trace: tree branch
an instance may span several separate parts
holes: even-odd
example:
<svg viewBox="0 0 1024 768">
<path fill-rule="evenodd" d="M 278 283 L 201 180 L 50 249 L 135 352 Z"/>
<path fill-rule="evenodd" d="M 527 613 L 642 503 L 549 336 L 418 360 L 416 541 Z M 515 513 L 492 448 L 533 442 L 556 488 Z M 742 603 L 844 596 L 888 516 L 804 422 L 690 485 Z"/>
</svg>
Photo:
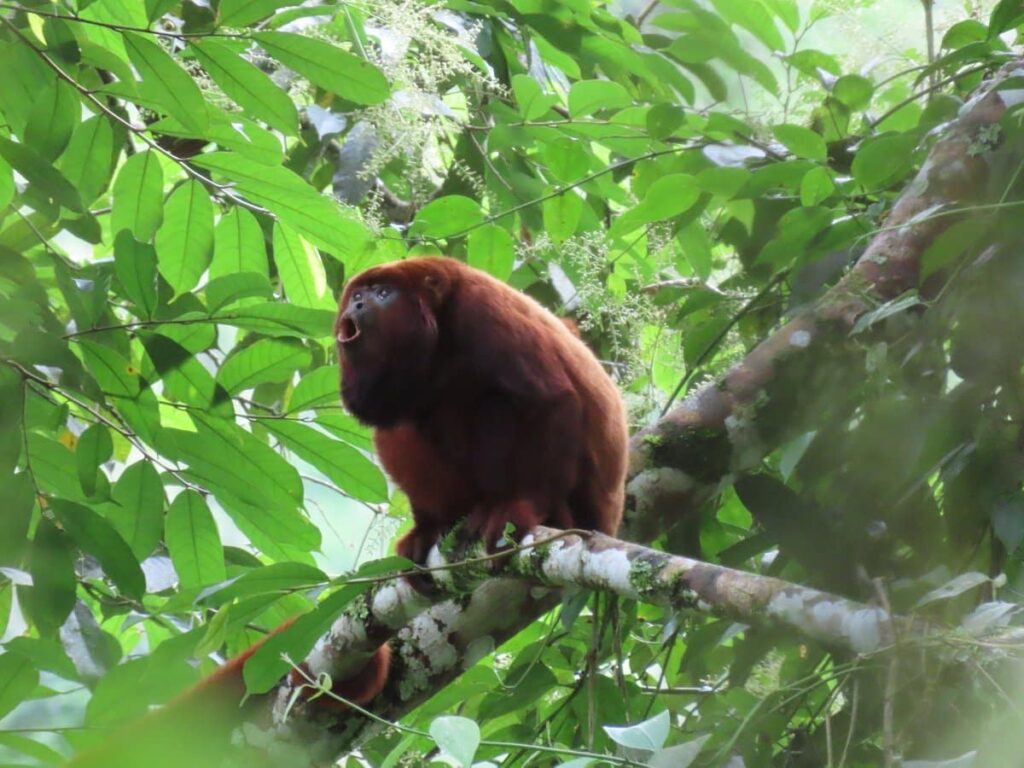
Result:
<svg viewBox="0 0 1024 768">
<path fill-rule="evenodd" d="M 1001 168 L 988 151 L 978 152 L 984 129 L 998 123 L 1008 106 L 995 88 L 1018 71 L 1021 62 L 1015 60 L 987 82 L 944 129 L 916 176 L 894 204 L 886 220 L 852 270 L 810 309 L 796 316 L 761 343 L 721 377 L 699 389 L 657 423 L 633 436 L 623 536 L 643 542 L 688 516 L 719 489 L 722 478 L 753 469 L 770 450 L 811 426 L 813 416 L 845 405 L 842 394 L 863 371 L 864 345 L 850 335 L 858 320 L 868 312 L 918 286 L 921 255 L 938 236 L 961 217 L 968 205 L 991 193 L 994 172 Z"/>
</svg>

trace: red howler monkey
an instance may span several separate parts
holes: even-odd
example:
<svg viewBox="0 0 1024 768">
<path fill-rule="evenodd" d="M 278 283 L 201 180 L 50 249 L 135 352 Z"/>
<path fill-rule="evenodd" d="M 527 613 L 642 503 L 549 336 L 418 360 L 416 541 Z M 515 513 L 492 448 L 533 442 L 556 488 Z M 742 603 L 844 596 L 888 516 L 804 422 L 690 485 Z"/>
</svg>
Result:
<svg viewBox="0 0 1024 768">
<path fill-rule="evenodd" d="M 414 527 L 396 546 L 399 553 L 421 563 L 441 533 L 462 516 L 493 548 L 510 522 L 520 531 L 543 523 L 615 533 L 622 515 L 627 446 L 626 421 L 618 390 L 590 351 L 566 325 L 536 302 L 479 271 L 451 259 L 422 258 L 374 267 L 353 278 L 343 294 L 335 330 L 342 367 L 342 400 L 358 419 L 375 427 L 375 440 L 382 463 L 413 503 Z M 74 760 L 76 768 L 196 764 L 212 765 L 204 734 L 226 746 L 224 735 L 245 719 L 243 669 L 256 645 L 167 706 L 141 719 L 120 738 Z M 390 651 L 386 644 L 356 676 L 334 683 L 335 694 L 363 705 L 380 693 L 387 679 Z M 136 751 L 142 743 L 152 745 L 141 763 Z"/>
<path fill-rule="evenodd" d="M 350 280 L 342 297 L 335 329 L 341 368 L 342 400 L 356 419 L 375 428 L 374 439 L 382 465 L 410 499 L 415 526 L 397 544 L 397 552 L 420 564 L 445 529 L 464 516 L 471 532 L 481 535 L 492 549 L 510 522 L 519 533 L 541 523 L 615 533 L 622 515 L 628 434 L 623 405 L 617 388 L 588 348 L 555 316 L 537 302 L 484 273 L 450 258 L 418 258 L 372 267 Z"/>
</svg>

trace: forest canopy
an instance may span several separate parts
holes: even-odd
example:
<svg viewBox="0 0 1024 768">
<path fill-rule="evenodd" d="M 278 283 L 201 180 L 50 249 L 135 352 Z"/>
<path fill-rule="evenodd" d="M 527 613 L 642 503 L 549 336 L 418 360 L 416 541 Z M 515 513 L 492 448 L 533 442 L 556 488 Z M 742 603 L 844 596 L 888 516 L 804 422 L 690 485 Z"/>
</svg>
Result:
<svg viewBox="0 0 1024 768">
<path fill-rule="evenodd" d="M 332 627 L 354 627 L 346 652 L 392 642 L 394 679 L 368 713 L 345 709 L 329 727 L 297 708 L 246 740 L 274 764 L 415 765 L 1000 766 L 1019 761 L 1024 533 L 1024 263 L 1019 256 L 1024 146 L 1021 0 L 968 3 L 764 0 L 323 0 L 25 0 L 0 4 L 0 764 L 57 765 L 169 700 L 291 618 L 301 617 L 245 667 L 249 693 L 270 692 Z M 446 541 L 438 592 L 406 601 L 410 563 L 389 554 L 410 523 L 409 502 L 380 469 L 368 430 L 342 408 L 332 325 L 344 282 L 367 267 L 411 256 L 445 254 L 485 271 L 571 320 L 623 392 L 633 433 L 624 525 L 617 540 L 574 534 L 498 562 Z"/>
</svg>

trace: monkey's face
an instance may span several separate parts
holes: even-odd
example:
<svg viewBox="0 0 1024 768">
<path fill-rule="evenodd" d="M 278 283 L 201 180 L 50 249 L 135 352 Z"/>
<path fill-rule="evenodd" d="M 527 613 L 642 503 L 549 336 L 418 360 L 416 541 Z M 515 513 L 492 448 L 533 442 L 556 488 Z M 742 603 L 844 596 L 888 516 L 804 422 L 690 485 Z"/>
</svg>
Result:
<svg viewBox="0 0 1024 768">
<path fill-rule="evenodd" d="M 433 310 L 423 294 L 397 281 L 388 281 L 384 275 L 354 282 L 345 292 L 335 326 L 335 335 L 342 372 L 342 397 L 349 410 L 364 423 L 382 427 L 385 421 L 380 414 L 388 414 L 387 421 L 399 420 L 415 402 L 428 376 L 437 343 L 438 330 Z"/>
</svg>

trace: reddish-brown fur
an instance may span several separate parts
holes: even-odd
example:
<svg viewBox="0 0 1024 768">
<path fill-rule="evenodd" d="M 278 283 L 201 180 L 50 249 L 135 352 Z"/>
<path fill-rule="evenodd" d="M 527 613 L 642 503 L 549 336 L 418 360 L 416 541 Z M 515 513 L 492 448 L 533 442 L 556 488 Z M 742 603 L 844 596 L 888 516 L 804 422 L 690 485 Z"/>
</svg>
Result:
<svg viewBox="0 0 1024 768">
<path fill-rule="evenodd" d="M 439 535 L 461 517 L 493 547 L 509 522 L 520 532 L 541 523 L 615 533 L 622 515 L 628 437 L 623 405 L 616 387 L 589 349 L 564 323 L 537 302 L 480 271 L 449 258 L 417 258 L 370 268 L 351 280 L 342 296 L 336 330 L 341 365 L 343 402 L 356 417 L 375 428 L 375 443 L 382 464 L 411 501 L 415 527 L 396 545 L 399 553 L 421 563 Z"/>
</svg>

